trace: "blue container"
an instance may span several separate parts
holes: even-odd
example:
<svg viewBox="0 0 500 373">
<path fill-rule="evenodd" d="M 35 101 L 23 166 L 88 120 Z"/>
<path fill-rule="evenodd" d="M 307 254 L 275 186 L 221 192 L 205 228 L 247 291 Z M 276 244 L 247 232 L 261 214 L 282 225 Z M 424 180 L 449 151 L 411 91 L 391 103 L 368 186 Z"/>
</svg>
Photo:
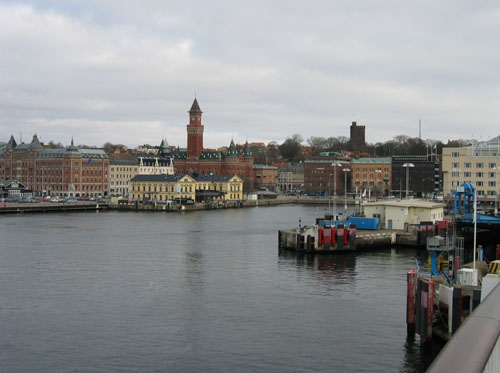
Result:
<svg viewBox="0 0 500 373">
<path fill-rule="evenodd" d="M 356 217 L 350 216 L 348 219 L 349 224 L 355 224 L 357 229 L 368 230 L 378 230 L 379 228 L 379 220 L 378 218 Z"/>
</svg>

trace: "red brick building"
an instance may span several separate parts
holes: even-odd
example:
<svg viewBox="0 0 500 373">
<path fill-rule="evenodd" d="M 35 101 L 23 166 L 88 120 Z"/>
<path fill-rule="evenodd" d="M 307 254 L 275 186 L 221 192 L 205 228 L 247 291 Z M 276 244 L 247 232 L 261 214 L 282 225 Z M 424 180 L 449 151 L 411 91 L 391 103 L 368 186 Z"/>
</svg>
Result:
<svg viewBox="0 0 500 373">
<path fill-rule="evenodd" d="M 45 149 L 35 134 L 30 144 L 22 143 L 18 145 L 12 135 L 7 145 L 0 153 L 0 177 L 6 179 L 13 179 L 17 180 L 33 191 L 35 195 L 80 196 L 98 197 L 108 195 L 109 181 L 109 158 L 103 150 L 97 149 L 80 149 L 74 146 L 72 141 L 69 147 L 58 149 Z"/>
<path fill-rule="evenodd" d="M 247 141 L 241 153 L 232 140 L 227 150 L 223 151 L 203 149 L 203 137 L 204 127 L 202 123 L 202 112 L 196 99 L 196 97 L 189 111 L 189 123 L 187 126 L 187 151 L 183 151 L 177 150 L 174 154 L 174 166 L 176 174 L 201 175 L 237 175 L 243 179 L 253 179 L 253 158 Z"/>
<path fill-rule="evenodd" d="M 344 182 L 345 178 L 343 172 L 343 168 L 350 168 L 350 158 L 336 153 L 328 153 L 328 154 L 312 157 L 304 161 L 304 189 L 307 194 L 314 195 L 332 196 L 336 193 L 338 195 L 344 194 L 345 188 Z M 348 173 L 348 187 L 351 177 Z"/>
<path fill-rule="evenodd" d="M 255 189 L 260 189 L 264 188 L 271 191 L 277 191 L 277 187 L 278 167 L 274 166 L 258 165 L 253 166 L 255 181 Z"/>
</svg>

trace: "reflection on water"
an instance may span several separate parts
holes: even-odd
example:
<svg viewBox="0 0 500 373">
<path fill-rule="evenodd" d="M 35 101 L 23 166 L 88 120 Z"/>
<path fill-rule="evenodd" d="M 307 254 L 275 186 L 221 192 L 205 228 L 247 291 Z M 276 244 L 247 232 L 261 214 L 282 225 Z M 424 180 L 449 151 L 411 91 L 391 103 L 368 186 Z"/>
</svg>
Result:
<svg viewBox="0 0 500 373">
<path fill-rule="evenodd" d="M 328 255 L 312 255 L 278 251 L 277 230 L 295 226 L 299 215 L 304 223 L 313 222 L 317 214 L 315 207 L 282 206 L 270 208 L 257 208 L 175 214 L 125 213 L 31 215 L 0 217 L 0 284 L 0 365 L 4 371 L 73 371 L 84 370 L 107 371 L 186 371 L 345 372 L 424 372 L 429 358 L 420 350 L 418 342 L 406 338 L 405 312 L 406 272 L 414 266 L 415 250 L 389 249 Z"/>
<path fill-rule="evenodd" d="M 321 255 L 320 254 L 298 253 L 285 250 L 279 250 L 279 257 L 292 265 L 299 266 L 303 265 L 310 269 L 324 271 L 333 271 L 342 272 L 348 270 L 354 271 L 356 260 L 356 253 L 341 253 Z"/>
<path fill-rule="evenodd" d="M 202 253 L 197 251 L 186 251 L 185 255 L 184 264 L 184 277 L 186 285 L 188 290 L 194 293 L 198 293 L 202 291 L 204 287 L 204 259 Z"/>
<path fill-rule="evenodd" d="M 400 372 L 423 372 L 427 369 L 443 347 L 444 346 L 444 342 L 438 340 L 434 340 L 431 345 L 426 345 L 425 348 L 421 345 L 418 336 L 413 335 L 407 337 L 405 345 L 405 355 L 404 364 Z"/>
</svg>

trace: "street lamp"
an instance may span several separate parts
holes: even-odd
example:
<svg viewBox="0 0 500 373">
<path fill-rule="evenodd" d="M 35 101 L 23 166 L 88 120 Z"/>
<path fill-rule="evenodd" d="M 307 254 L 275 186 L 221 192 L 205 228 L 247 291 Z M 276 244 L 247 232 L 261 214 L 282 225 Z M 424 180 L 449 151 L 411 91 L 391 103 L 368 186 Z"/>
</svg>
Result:
<svg viewBox="0 0 500 373">
<path fill-rule="evenodd" d="M 406 168 L 406 200 L 408 197 L 409 179 L 409 168 L 412 168 L 416 166 L 412 163 L 405 163 L 401 166 Z"/>
<path fill-rule="evenodd" d="M 342 166 L 341 162 L 335 161 L 331 163 L 331 165 L 334 169 L 334 204 L 335 206 L 336 207 L 336 181 L 337 183 L 336 170 L 337 166 Z M 335 210 L 337 209 L 335 208 Z"/>
<path fill-rule="evenodd" d="M 496 180 L 497 192 L 495 196 L 494 207 L 495 210 L 494 211 L 495 216 L 498 216 L 499 207 L 498 206 L 500 202 L 499 201 L 499 195 L 498 191 L 500 191 L 499 184 L 500 186 L 500 182 Z M 499 172 L 495 172 L 496 175 L 495 180 L 499 179 L 498 177 L 500 174 Z M 496 166 L 492 168 L 495 170 L 500 170 L 500 166 Z"/>
<path fill-rule="evenodd" d="M 330 186 L 331 182 L 330 180 L 332 175 L 331 172 L 328 176 L 328 213 L 330 213 L 332 212 L 330 207 L 331 203 L 331 197 Z"/>
<path fill-rule="evenodd" d="M 379 189 L 378 187 L 381 179 L 382 170 L 380 169 L 376 169 L 375 171 L 377 175 L 375 182 L 376 182 L 376 187 L 375 187 L 377 191 L 377 195 L 379 195 Z"/>
<path fill-rule="evenodd" d="M 345 180 L 344 184 L 345 188 L 344 198 L 345 202 L 344 211 L 345 211 L 345 215 L 347 215 L 347 173 L 351 171 L 351 170 L 347 168 L 343 168 L 342 172 L 343 171 L 344 172 Z"/>
</svg>

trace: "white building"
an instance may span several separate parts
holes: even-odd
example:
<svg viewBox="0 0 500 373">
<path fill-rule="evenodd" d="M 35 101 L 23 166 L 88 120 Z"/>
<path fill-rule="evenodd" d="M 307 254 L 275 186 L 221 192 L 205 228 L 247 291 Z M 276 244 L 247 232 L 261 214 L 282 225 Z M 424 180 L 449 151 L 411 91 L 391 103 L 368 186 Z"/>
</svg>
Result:
<svg viewBox="0 0 500 373">
<path fill-rule="evenodd" d="M 405 224 L 413 225 L 417 225 L 423 222 L 434 222 L 442 220 L 444 217 L 443 204 L 424 200 L 419 200 L 408 199 L 404 200 L 390 200 L 368 203 L 364 205 L 364 212 L 366 217 L 371 217 L 380 218 L 380 229 L 405 229 Z"/>
<path fill-rule="evenodd" d="M 174 167 L 173 158 L 166 158 L 159 156 L 138 156 L 138 175 L 174 175 Z"/>
</svg>

